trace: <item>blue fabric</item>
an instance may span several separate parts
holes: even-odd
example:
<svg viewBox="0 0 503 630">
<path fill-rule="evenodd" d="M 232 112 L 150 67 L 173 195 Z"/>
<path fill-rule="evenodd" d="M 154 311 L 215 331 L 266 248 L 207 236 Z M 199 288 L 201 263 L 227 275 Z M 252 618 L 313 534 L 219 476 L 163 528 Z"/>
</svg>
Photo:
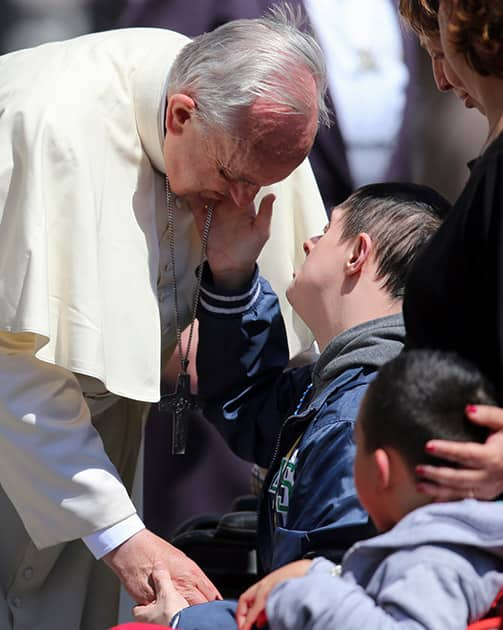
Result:
<svg viewBox="0 0 503 630">
<path fill-rule="evenodd" d="M 276 296 L 267 282 L 256 271 L 248 286 L 242 288 L 236 297 L 230 292 L 220 298 L 211 283 L 211 275 L 206 265 L 203 276 L 203 298 L 198 313 L 200 332 L 197 362 L 200 395 L 204 401 L 204 414 L 217 428 L 237 455 L 271 469 L 264 485 L 267 491 L 284 455 L 300 437 L 294 482 L 284 522 L 278 522 L 269 493 L 264 491 L 260 501 L 257 550 L 259 569 L 264 573 L 321 548 L 340 548 L 340 555 L 357 540 L 370 533 L 367 514 L 357 499 L 352 470 L 354 452 L 353 427 L 361 399 L 376 373 L 376 355 L 384 360 L 398 353 L 404 335 L 400 316 L 385 318 L 355 328 L 355 339 L 349 344 L 350 331 L 345 331 L 343 348 L 333 349 L 334 357 L 324 355 L 324 365 L 329 365 L 331 371 L 299 410 L 297 405 L 312 377 L 313 365 L 285 370 L 289 359 L 286 335 Z M 349 367 L 337 373 L 338 360 L 350 366 L 345 346 L 358 353 L 358 367 Z M 248 294 L 248 304 L 241 298 Z M 366 353 L 370 364 L 365 366 Z"/>
<path fill-rule="evenodd" d="M 215 601 L 199 605 L 191 606 L 180 611 L 171 621 L 170 626 L 184 630 L 236 630 L 235 612 L 237 604 L 237 601 L 222 600 L 224 601 Z"/>
<path fill-rule="evenodd" d="M 503 519 L 503 502 L 479 502 L 469 499 L 463 501 L 428 505 L 410 512 L 390 531 L 355 545 L 344 559 L 341 579 L 337 577 L 334 565 L 323 558 L 316 559 L 305 577 L 280 583 L 271 593 L 266 603 L 270 630 L 326 630 L 330 628 L 348 630 L 461 630 L 486 613 L 503 583 L 502 563 L 503 541 L 501 526 Z M 234 602 L 213 602 L 182 610 L 178 627 L 184 630 L 236 630 Z"/>
</svg>

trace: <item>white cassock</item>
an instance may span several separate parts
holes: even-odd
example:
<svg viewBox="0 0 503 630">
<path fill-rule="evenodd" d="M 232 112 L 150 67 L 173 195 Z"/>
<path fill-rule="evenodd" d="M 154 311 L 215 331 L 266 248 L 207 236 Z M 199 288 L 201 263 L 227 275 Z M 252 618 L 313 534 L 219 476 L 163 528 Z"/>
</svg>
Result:
<svg viewBox="0 0 503 630">
<path fill-rule="evenodd" d="M 142 423 L 150 403 L 159 400 L 162 349 L 173 349 L 175 338 L 169 255 L 165 234 L 166 220 L 162 117 L 168 67 L 188 38 L 162 29 L 131 29 L 100 33 L 0 56 L 0 587 L 0 629 L 102 630 L 115 622 L 117 587 L 108 568 L 96 561 L 80 539 L 138 516 L 125 488 L 132 480 Z M 271 188 L 277 196 L 271 238 L 261 257 L 261 269 L 281 297 L 293 355 L 310 345 L 311 338 L 282 296 L 295 268 L 303 261 L 302 241 L 322 230 L 327 217 L 307 161 L 287 179 Z M 182 323 L 189 322 L 194 271 L 200 257 L 200 241 L 189 211 L 177 210 L 176 267 Z"/>
</svg>

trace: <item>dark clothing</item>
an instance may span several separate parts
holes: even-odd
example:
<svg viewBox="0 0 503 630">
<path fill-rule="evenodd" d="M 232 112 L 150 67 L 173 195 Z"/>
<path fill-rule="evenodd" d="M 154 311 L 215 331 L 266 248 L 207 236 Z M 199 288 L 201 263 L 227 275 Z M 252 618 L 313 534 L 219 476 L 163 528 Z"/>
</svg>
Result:
<svg viewBox="0 0 503 630">
<path fill-rule="evenodd" d="M 429 347 L 455 351 L 476 364 L 495 384 L 500 404 L 503 400 L 503 135 L 500 135 L 473 165 L 470 179 L 446 220 L 417 258 L 412 269 L 406 286 L 404 312 L 408 345 L 415 347 Z"/>
<path fill-rule="evenodd" d="M 267 572 L 314 551 L 329 547 L 340 550 L 340 557 L 353 542 L 374 532 L 368 527 L 368 517 L 357 499 L 352 468 L 354 455 L 353 428 L 361 399 L 379 366 L 399 354 L 403 343 L 403 326 L 401 314 L 385 317 L 356 326 L 336 336 L 323 352 L 315 365 L 285 370 L 288 360 L 288 347 L 277 298 L 267 282 L 256 273 L 250 285 L 236 294 L 220 294 L 210 283 L 211 276 L 206 267 L 198 315 L 200 330 L 198 353 L 199 392 L 204 401 L 204 414 L 217 428 L 237 455 L 269 468 L 260 503 L 257 552 L 260 569 Z M 308 386 L 313 390 L 299 403 Z"/>
<path fill-rule="evenodd" d="M 210 31 L 231 20 L 240 19 L 255 18 L 264 12 L 267 0 L 193 0 L 190 9 L 186 0 L 125 0 L 123 12 L 120 19 L 120 27 L 142 27 L 146 26 L 165 27 L 192 37 Z"/>
</svg>

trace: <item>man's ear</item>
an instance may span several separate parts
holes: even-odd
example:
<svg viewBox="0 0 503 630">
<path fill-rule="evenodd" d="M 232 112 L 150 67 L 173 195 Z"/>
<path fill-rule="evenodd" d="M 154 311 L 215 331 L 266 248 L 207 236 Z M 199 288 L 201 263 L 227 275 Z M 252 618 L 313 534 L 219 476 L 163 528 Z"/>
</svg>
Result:
<svg viewBox="0 0 503 630">
<path fill-rule="evenodd" d="M 165 125 L 166 123 L 166 128 L 172 135 L 180 135 L 183 131 L 185 125 L 193 116 L 196 109 L 196 103 L 191 97 L 180 93 L 176 93 L 169 97 L 167 104 Z"/>
<path fill-rule="evenodd" d="M 368 259 L 369 261 L 372 250 L 372 241 L 370 237 L 367 233 L 363 232 L 357 235 L 353 242 L 348 259 L 346 263 L 346 272 L 350 275 L 360 272 Z"/>
<path fill-rule="evenodd" d="M 377 475 L 377 490 L 382 491 L 388 488 L 390 484 L 390 459 L 388 453 L 383 449 L 377 449 L 373 454 Z"/>
</svg>

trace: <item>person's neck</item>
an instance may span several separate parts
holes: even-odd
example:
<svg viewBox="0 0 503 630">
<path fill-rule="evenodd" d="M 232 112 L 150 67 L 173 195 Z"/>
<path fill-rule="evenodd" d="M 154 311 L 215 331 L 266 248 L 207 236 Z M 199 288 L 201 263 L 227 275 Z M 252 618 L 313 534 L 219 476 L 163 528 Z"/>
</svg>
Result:
<svg viewBox="0 0 503 630">
<path fill-rule="evenodd" d="M 483 147 L 482 152 L 503 132 L 503 80 L 492 79 L 488 86 L 488 98 L 484 100 L 483 104 L 488 122 L 488 135 Z"/>
<path fill-rule="evenodd" d="M 416 487 L 416 480 L 409 484 L 405 484 L 401 487 L 396 505 L 396 510 L 397 522 L 403 518 L 409 513 L 423 506 L 433 502 L 432 498 L 424 494 L 417 492 Z"/>
<path fill-rule="evenodd" d="M 378 291 L 377 294 L 358 297 L 350 296 L 344 301 L 335 317 L 331 310 L 325 312 L 325 317 L 310 325 L 311 329 L 321 352 L 323 351 L 333 338 L 345 331 L 358 325 L 377 319 L 400 313 L 402 309 L 402 300 L 394 300 Z"/>
<path fill-rule="evenodd" d="M 489 121 L 488 134 L 486 139 L 480 151 L 480 155 L 482 155 L 499 135 L 503 132 L 503 113 L 499 118 L 495 118 L 493 122 Z"/>
<path fill-rule="evenodd" d="M 392 479 L 391 483 L 387 491 L 387 496 L 383 498 L 383 502 L 386 507 L 386 516 L 388 520 L 389 528 L 393 527 L 409 513 L 423 506 L 433 502 L 432 498 L 422 493 L 419 493 L 416 488 L 417 480 L 415 474 L 409 467 L 401 455 L 396 452 L 395 449 L 387 449 L 391 459 Z"/>
</svg>

